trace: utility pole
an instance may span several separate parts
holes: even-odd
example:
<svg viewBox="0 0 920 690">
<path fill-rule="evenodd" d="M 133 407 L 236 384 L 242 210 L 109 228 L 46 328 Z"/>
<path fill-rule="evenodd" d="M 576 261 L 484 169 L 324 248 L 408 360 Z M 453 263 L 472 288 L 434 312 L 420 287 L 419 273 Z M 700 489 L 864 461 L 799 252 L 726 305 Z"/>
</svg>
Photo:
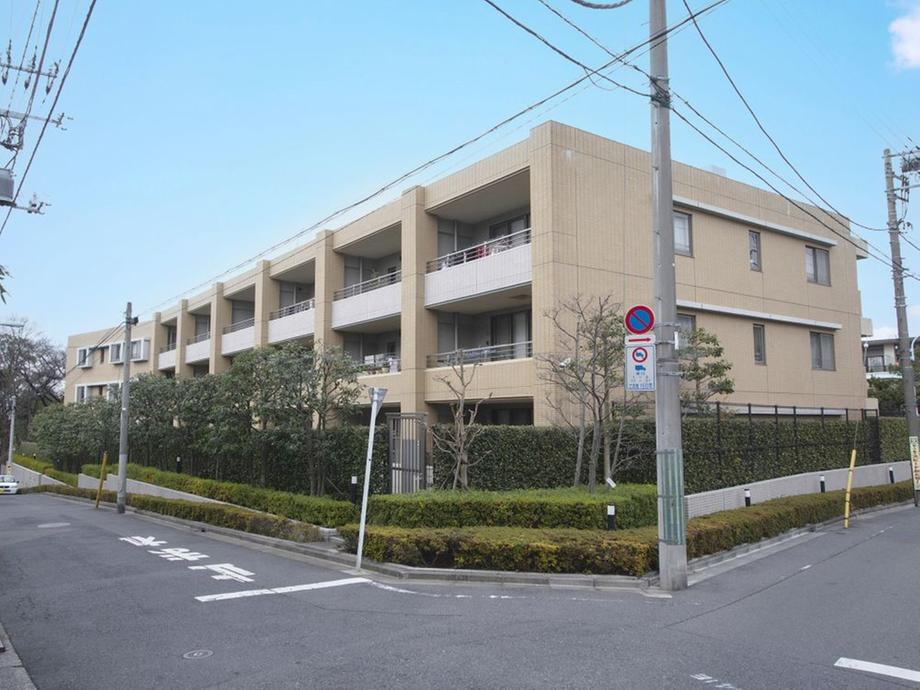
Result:
<svg viewBox="0 0 920 690">
<path fill-rule="evenodd" d="M 8 451 L 8 456 L 6 470 L 7 474 L 11 473 L 12 469 L 14 450 L 15 429 L 16 411 L 17 399 L 15 387 L 15 378 L 11 382 L 13 385 L 13 390 L 11 400 L 10 425 Z M 0 325 L 11 328 L 19 328 L 21 334 L 25 324 L 9 323 L 4 323 Z"/>
<path fill-rule="evenodd" d="M 650 23 L 652 203 L 655 285 L 655 306 L 658 316 L 656 386 L 656 443 L 658 496 L 659 584 L 664 590 L 681 590 L 687 588 L 686 520 L 684 511 L 683 465 L 680 400 L 679 395 L 680 375 L 675 346 L 677 320 L 673 217 L 673 203 L 670 134 L 670 95 L 668 70 L 666 0 L 650 0 Z"/>
<path fill-rule="evenodd" d="M 916 446 L 920 441 L 920 419 L 918 419 L 915 375 L 913 367 L 913 360 L 906 309 L 903 274 L 904 274 L 900 246 L 900 222 L 897 217 L 896 198 L 894 186 L 894 175 L 891 150 L 886 148 L 883 155 L 885 175 L 889 234 L 899 346 L 899 364 L 902 378 L 903 394 L 906 411 L 908 434 L 912 455 Z M 915 485 L 914 498 L 915 507 L 920 505 L 920 495 Z"/>
<path fill-rule="evenodd" d="M 132 304 L 128 301 L 125 316 L 125 338 L 122 346 L 123 376 L 121 394 L 120 432 L 119 443 L 118 484 L 116 506 L 118 514 L 124 514 L 126 505 L 126 491 L 128 448 L 128 433 L 129 419 L 128 415 L 130 394 L 129 388 L 130 382 L 131 342 L 131 333 L 132 327 L 136 322 L 136 318 L 132 317 Z"/>
</svg>

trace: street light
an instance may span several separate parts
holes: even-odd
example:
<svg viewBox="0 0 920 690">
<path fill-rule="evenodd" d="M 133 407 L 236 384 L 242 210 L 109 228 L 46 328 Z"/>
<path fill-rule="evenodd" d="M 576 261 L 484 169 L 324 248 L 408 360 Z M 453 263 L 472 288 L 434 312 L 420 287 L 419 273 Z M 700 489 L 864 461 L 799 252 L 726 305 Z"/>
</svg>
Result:
<svg viewBox="0 0 920 690">
<path fill-rule="evenodd" d="M 377 414 L 387 392 L 387 388 L 371 387 L 369 391 L 371 402 L 371 411 L 363 493 L 356 561 L 356 569 L 360 570 L 362 562 L 366 517 L 374 438 Z"/>
<path fill-rule="evenodd" d="M 10 418 L 10 432 L 6 473 L 10 473 L 12 468 L 15 432 L 16 404 L 16 390 L 14 385 L 13 387 Z M 23 323 L 0 323 L 0 327 L 19 328 L 21 335 L 21 330 L 26 325 Z M 11 369 L 11 377 L 14 375 Z"/>
</svg>

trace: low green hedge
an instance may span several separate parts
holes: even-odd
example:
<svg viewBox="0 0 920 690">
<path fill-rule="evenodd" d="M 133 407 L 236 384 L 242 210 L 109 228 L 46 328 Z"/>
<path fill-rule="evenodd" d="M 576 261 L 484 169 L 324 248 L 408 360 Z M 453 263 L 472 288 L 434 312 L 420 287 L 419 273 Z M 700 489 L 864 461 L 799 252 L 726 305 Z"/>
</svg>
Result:
<svg viewBox="0 0 920 690">
<path fill-rule="evenodd" d="M 78 479 L 76 474 L 69 473 L 55 469 L 53 464 L 23 455 L 18 454 L 13 456 L 15 463 L 27 468 L 45 475 L 74 487 L 78 485 Z"/>
<path fill-rule="evenodd" d="M 413 566 L 504 570 L 534 572 L 642 575 L 657 569 L 657 532 L 654 526 L 609 532 L 594 530 L 532 529 L 501 527 L 410 529 L 388 526 L 369 525 L 366 532 L 365 554 L 368 558 Z M 844 491 L 828 493 L 782 498 L 744 508 L 692 519 L 688 526 L 688 556 L 693 558 L 728 550 L 739 545 L 777 536 L 791 529 L 825 521 L 843 515 Z M 851 500 L 853 510 L 909 500 L 913 495 L 910 481 L 897 484 L 853 489 Z M 347 549 L 356 551 L 358 527 L 353 524 L 339 528 Z"/>
<path fill-rule="evenodd" d="M 130 494 L 127 498 L 127 505 L 138 509 L 174 517 L 242 531 L 300 542 L 320 541 L 322 538 L 318 529 L 315 525 L 299 522 L 275 515 L 254 512 L 233 506 L 211 503 L 184 501 L 144 495 Z M 22 493 L 49 492 L 92 499 L 96 498 L 96 491 L 51 485 L 23 489 Z M 105 503 L 115 503 L 116 493 L 103 490 L 102 498 Z"/>
<path fill-rule="evenodd" d="M 581 488 L 526 490 L 499 492 L 469 491 L 428 491 L 411 494 L 375 496 L 370 499 L 368 517 L 369 523 L 409 528 L 428 527 L 435 528 L 487 526 L 543 528 L 605 529 L 607 505 L 616 505 L 617 524 L 621 529 L 655 524 L 657 519 L 657 495 L 655 485 L 620 485 L 613 490 L 605 488 L 592 494 Z"/>
<path fill-rule="evenodd" d="M 356 516 L 356 508 L 348 502 L 262 488 L 250 485 L 219 481 L 159 470 L 149 467 L 129 463 L 126 470 L 129 478 L 253 509 L 286 517 L 295 520 L 319 525 L 336 527 L 354 520 Z M 83 465 L 82 472 L 90 476 L 99 477 L 100 465 Z"/>
</svg>

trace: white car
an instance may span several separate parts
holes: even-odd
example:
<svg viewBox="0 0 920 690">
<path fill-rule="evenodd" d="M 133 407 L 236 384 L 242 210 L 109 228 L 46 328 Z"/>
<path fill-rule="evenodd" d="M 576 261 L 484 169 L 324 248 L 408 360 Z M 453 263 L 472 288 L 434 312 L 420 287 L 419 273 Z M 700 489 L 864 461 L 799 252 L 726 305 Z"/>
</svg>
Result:
<svg viewBox="0 0 920 690">
<path fill-rule="evenodd" d="M 17 494 L 19 491 L 19 481 L 12 475 L 0 475 L 0 494 Z"/>
</svg>

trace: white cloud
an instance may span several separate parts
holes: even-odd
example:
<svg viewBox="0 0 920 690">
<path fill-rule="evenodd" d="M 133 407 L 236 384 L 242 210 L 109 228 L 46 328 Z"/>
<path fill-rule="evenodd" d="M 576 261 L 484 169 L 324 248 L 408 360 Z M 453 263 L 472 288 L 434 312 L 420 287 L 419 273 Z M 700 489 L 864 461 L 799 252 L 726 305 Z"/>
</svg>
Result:
<svg viewBox="0 0 920 690">
<path fill-rule="evenodd" d="M 910 69 L 920 68 L 920 1 L 916 1 L 904 16 L 898 18 L 891 23 L 889 27 L 892 43 L 892 50 L 897 68 Z"/>
</svg>

